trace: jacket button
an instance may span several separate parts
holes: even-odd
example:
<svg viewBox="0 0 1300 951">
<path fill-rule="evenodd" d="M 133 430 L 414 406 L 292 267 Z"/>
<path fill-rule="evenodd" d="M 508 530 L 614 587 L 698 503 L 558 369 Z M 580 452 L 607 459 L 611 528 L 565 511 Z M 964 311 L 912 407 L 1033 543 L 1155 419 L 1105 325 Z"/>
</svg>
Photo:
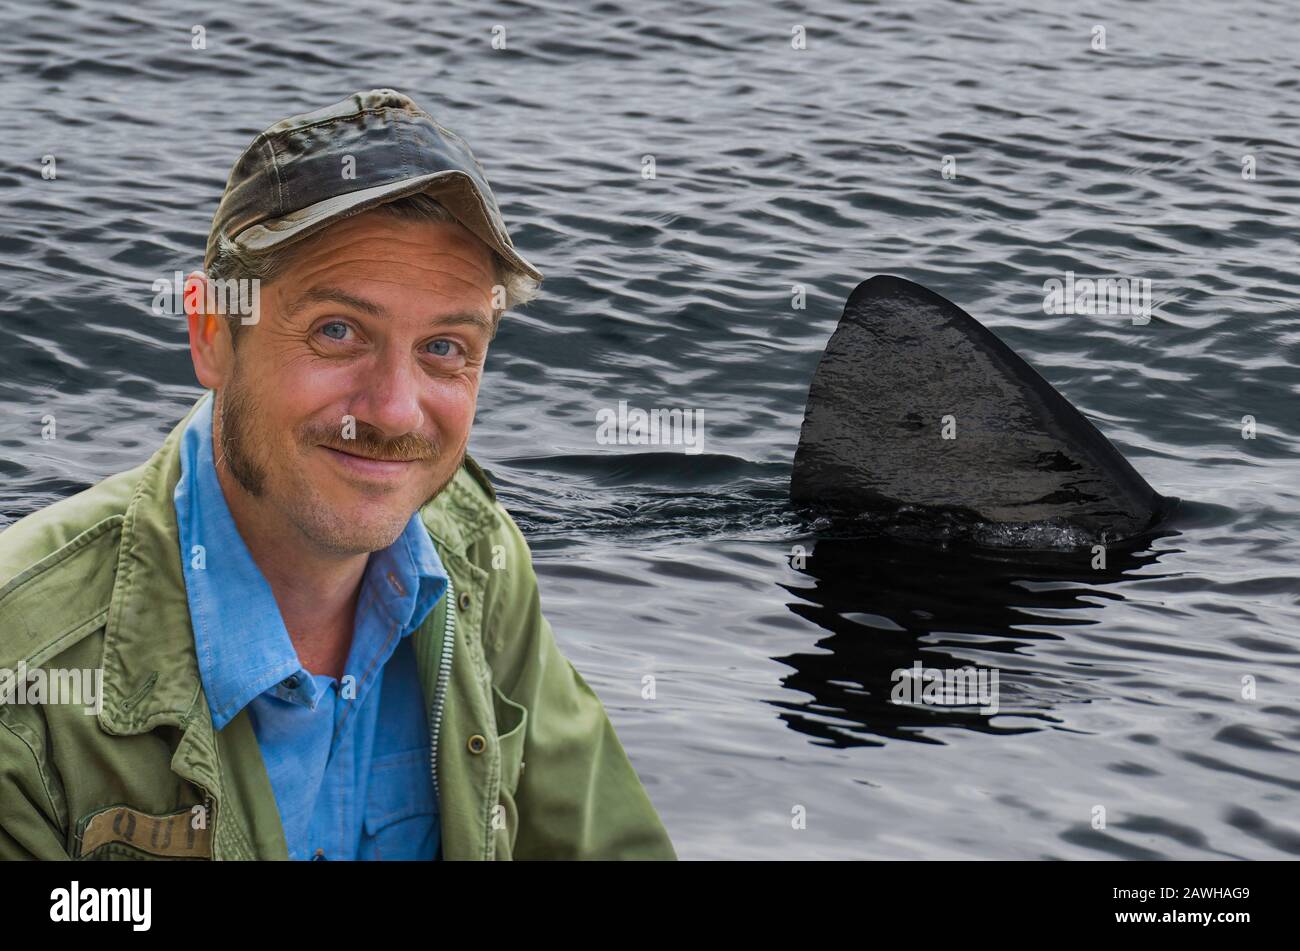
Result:
<svg viewBox="0 0 1300 951">
<path fill-rule="evenodd" d="M 463 611 L 468 609 L 470 607 L 471 599 L 468 592 L 463 592 L 459 595 L 458 604 L 459 609 Z"/>
<path fill-rule="evenodd" d="M 471 753 L 476 754 L 482 753 L 486 748 L 486 741 L 483 735 L 479 734 L 473 734 L 468 741 L 468 748 Z"/>
</svg>

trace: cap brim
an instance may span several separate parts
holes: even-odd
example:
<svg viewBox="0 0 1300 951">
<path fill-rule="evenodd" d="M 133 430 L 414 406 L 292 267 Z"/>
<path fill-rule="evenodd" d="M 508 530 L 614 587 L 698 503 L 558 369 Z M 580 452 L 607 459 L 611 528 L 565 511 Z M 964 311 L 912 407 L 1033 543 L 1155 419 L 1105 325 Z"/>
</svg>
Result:
<svg viewBox="0 0 1300 951">
<path fill-rule="evenodd" d="M 469 230 L 499 253 L 514 267 L 541 283 L 543 274 L 516 251 L 508 237 L 496 227 L 477 189 L 467 174 L 456 170 L 445 170 L 335 196 L 277 218 L 264 221 L 240 231 L 231 238 L 239 246 L 255 251 L 264 251 L 303 239 L 334 222 L 409 195 L 426 192 L 435 197 Z"/>
</svg>

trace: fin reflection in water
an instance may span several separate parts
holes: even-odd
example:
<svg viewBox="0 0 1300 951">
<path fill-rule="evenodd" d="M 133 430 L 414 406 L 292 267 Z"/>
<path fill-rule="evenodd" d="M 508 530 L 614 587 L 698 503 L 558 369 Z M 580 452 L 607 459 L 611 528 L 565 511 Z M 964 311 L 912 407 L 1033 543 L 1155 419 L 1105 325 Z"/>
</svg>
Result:
<svg viewBox="0 0 1300 951">
<path fill-rule="evenodd" d="M 827 631 L 814 650 L 775 658 L 791 668 L 782 685 L 809 696 L 800 702 L 773 700 L 790 727 L 831 746 L 883 745 L 889 739 L 941 743 L 941 727 L 1010 735 L 1051 727 L 1061 722 L 1053 711 L 1062 704 L 1083 703 L 1108 695 L 1106 684 L 1077 662 L 1056 661 L 1045 642 L 1064 640 L 1071 626 L 1097 624 L 1100 601 L 1123 601 L 1114 585 L 1160 557 L 1145 542 L 1108 548 L 1105 567 L 1094 570 L 1090 551 L 1026 553 L 983 549 L 967 545 L 941 547 L 882 538 L 827 538 L 816 539 L 800 570 L 808 576 L 807 586 L 783 586 L 799 598 L 788 609 Z M 895 671 L 911 669 L 918 660 L 924 668 L 951 670 L 971 667 L 997 677 L 996 714 L 975 708 L 893 703 Z"/>
</svg>

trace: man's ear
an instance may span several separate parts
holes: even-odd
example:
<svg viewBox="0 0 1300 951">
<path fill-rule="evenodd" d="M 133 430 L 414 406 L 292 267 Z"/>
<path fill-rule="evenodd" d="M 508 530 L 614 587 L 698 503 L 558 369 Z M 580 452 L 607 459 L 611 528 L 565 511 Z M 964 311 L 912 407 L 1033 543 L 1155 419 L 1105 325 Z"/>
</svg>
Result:
<svg viewBox="0 0 1300 951">
<path fill-rule="evenodd" d="M 233 360 L 233 339 L 227 317 L 207 311 L 208 287 L 206 275 L 197 270 L 186 276 L 183 299 L 187 320 L 191 355 L 197 378 L 205 388 L 215 390 L 221 387 L 229 374 Z"/>
</svg>

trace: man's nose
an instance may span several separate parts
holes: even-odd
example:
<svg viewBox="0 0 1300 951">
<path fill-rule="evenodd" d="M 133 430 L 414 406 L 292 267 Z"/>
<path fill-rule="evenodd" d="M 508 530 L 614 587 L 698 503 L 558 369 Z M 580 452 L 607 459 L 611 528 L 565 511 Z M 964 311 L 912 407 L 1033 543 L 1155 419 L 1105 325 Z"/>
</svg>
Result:
<svg viewBox="0 0 1300 951">
<path fill-rule="evenodd" d="M 359 420 L 370 424 L 390 438 L 421 430 L 425 421 L 421 403 L 422 388 L 428 378 L 412 358 L 386 354 L 379 363 L 368 368 L 365 379 L 360 382 L 359 398 L 356 402 L 355 414 Z"/>
</svg>

